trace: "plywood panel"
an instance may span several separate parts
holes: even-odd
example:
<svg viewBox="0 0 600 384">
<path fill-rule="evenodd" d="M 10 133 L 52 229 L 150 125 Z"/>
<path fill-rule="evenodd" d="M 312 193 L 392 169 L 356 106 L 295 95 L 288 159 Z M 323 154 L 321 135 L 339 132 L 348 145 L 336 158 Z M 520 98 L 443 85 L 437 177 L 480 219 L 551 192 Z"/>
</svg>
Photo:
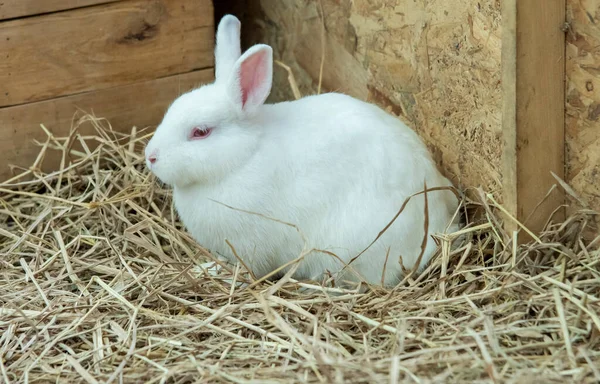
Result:
<svg viewBox="0 0 600 384">
<path fill-rule="evenodd" d="M 92 5 L 119 1 L 117 0 L 2 0 L 0 3 L 0 20 L 40 14 L 82 7 Z"/>
<path fill-rule="evenodd" d="M 169 104 L 180 94 L 213 79 L 213 71 L 209 69 L 144 82 L 45 101 L 0 109 L 0 129 L 3 133 L 0 137 L 0 181 L 10 177 L 9 164 L 27 167 L 31 165 L 39 152 L 40 148 L 34 144 L 33 140 L 44 141 L 47 137 L 40 127 L 42 123 L 56 136 L 68 134 L 74 114 L 80 109 L 87 112 L 92 112 L 99 117 L 106 118 L 115 129 L 129 131 L 133 125 L 142 128 L 158 124 Z M 56 158 L 50 158 L 43 164 L 46 171 L 55 169 L 58 163 Z"/>
<path fill-rule="evenodd" d="M 3 56 L 0 60 L 0 106 L 16 105 L 81 92 L 99 89 L 181 73 L 212 66 L 214 37 L 212 4 L 210 0 L 137 0 L 127 1 L 0 23 L 0 52 Z"/>
<path fill-rule="evenodd" d="M 507 141 L 504 153 L 505 166 L 512 169 L 505 171 L 504 191 L 514 215 L 534 232 L 541 230 L 552 212 L 564 202 L 564 196 L 558 191 L 552 194 L 542 205 L 538 206 L 556 181 L 550 172 L 564 177 L 564 104 L 565 38 L 562 30 L 565 20 L 565 0 L 532 0 L 526 1 L 508 0 L 503 4 L 507 23 L 515 23 L 509 28 L 505 28 L 504 85 L 506 103 L 515 103 L 514 110 L 505 108 L 505 137 Z M 560 213 L 554 219 L 560 219 Z"/>
<path fill-rule="evenodd" d="M 581 198 L 589 204 L 595 210 L 600 211 L 600 0 L 568 0 L 567 5 L 567 18 L 569 25 L 567 32 L 567 61 L 566 65 L 567 87 L 566 109 L 567 155 L 567 180 Z"/>
</svg>

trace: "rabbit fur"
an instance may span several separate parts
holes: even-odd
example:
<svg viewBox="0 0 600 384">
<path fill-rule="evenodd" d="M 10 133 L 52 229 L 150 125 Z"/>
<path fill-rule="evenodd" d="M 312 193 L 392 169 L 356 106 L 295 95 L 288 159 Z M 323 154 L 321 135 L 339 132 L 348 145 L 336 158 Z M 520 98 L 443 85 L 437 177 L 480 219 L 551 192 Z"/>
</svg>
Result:
<svg viewBox="0 0 600 384">
<path fill-rule="evenodd" d="M 261 44 L 255 45 L 242 54 L 240 47 L 240 21 L 228 14 L 219 23 L 216 37 L 215 60 L 215 81 L 180 96 L 172 103 L 145 149 L 148 167 L 162 182 L 173 187 L 174 204 L 183 224 L 196 241 L 223 259 L 235 263 L 241 258 L 257 277 L 264 276 L 302 256 L 293 278 L 323 281 L 326 276 L 334 276 L 337 284 L 346 285 L 362 281 L 371 284 L 395 285 L 403 276 L 403 267 L 412 268 L 419 257 L 424 236 L 424 198 L 422 194 L 411 198 L 404 210 L 376 242 L 348 266 L 349 261 L 366 249 L 397 213 L 407 198 L 427 187 L 451 187 L 451 183 L 439 172 L 426 147 L 417 134 L 398 119 L 372 104 L 338 93 L 308 96 L 294 101 L 265 104 L 272 85 L 273 58 L 271 47 Z M 429 222 L 426 247 L 418 269 L 426 265 L 437 248 L 431 234 L 457 231 L 459 223 L 455 217 L 458 201 L 453 191 L 444 190 L 427 192 Z"/>
</svg>

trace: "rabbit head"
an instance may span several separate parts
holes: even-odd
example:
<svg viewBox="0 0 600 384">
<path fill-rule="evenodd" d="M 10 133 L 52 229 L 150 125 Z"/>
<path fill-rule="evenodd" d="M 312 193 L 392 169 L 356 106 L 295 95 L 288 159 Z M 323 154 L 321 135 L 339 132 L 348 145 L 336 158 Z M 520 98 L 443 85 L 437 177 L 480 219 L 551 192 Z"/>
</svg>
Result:
<svg viewBox="0 0 600 384">
<path fill-rule="evenodd" d="M 261 44 L 251 47 L 242 55 L 240 45 L 240 21 L 229 14 L 221 20 L 217 29 L 215 55 L 215 81 L 184 94 L 177 98 L 168 109 L 145 150 L 146 163 L 150 170 L 165 184 L 181 187 L 193 184 L 214 182 L 222 178 L 245 162 L 254 152 L 260 141 L 260 124 L 253 123 L 253 117 L 265 101 L 270 93 L 272 81 L 272 48 Z"/>
</svg>

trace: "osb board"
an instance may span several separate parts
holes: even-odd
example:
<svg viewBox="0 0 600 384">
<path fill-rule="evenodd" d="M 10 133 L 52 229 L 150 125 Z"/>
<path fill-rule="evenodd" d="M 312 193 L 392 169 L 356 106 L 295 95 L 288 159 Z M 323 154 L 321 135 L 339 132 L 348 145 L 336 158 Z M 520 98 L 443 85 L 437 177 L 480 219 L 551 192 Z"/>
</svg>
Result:
<svg viewBox="0 0 600 384">
<path fill-rule="evenodd" d="M 567 32 L 566 63 L 567 90 L 566 95 L 566 148 L 567 166 L 566 173 L 568 182 L 580 196 L 596 210 L 600 209 L 600 0 L 567 0 L 567 19 L 569 27 Z"/>
<path fill-rule="evenodd" d="M 500 193 L 501 177 L 500 159 L 502 151 L 501 124 L 501 26 L 499 1 L 458 0 L 452 2 L 445 0 L 353 0 L 322 0 L 325 23 L 325 61 L 323 67 L 323 86 L 325 90 L 344 92 L 364 100 L 372 101 L 391 111 L 420 133 L 431 149 L 444 172 L 460 185 L 472 187 L 481 186 Z M 249 1 L 242 29 L 245 45 L 263 41 L 273 46 L 276 57 L 292 68 L 303 94 L 316 93 L 321 64 L 321 33 L 320 2 L 316 0 L 285 0 L 277 1 Z M 275 87 L 270 101 L 292 99 L 285 70 L 277 67 L 275 73 Z"/>
<path fill-rule="evenodd" d="M 50 98 L 157 78 L 213 66 L 214 24 L 211 0 L 131 0 L 4 22 L 0 22 L 0 83 L 2 87 L 0 94 L 0 106 L 16 105 Z"/>
<path fill-rule="evenodd" d="M 79 117 L 84 111 L 106 119 L 117 130 L 129 130 L 135 125 L 140 129 L 148 127 L 152 128 L 160 122 L 167 107 L 180 94 L 200 85 L 213 80 L 213 69 L 206 69 L 189 73 L 102 90 L 23 105 L 0 109 L 0 129 L 3 133 L 0 137 L 0 180 L 5 180 L 11 176 L 9 165 L 29 167 L 35 160 L 40 149 L 33 140 L 44 142 L 47 136 L 40 127 L 41 123 L 56 136 L 66 136 L 71 128 L 73 117 L 80 110 Z M 59 163 L 59 158 L 44 159 L 44 171 L 53 171 Z M 79 133 L 88 134 L 92 133 L 91 126 L 86 126 Z"/>
<path fill-rule="evenodd" d="M 82 7 L 97 4 L 113 2 L 118 0 L 2 0 L 0 3 L 0 20 L 47 13 Z"/>
</svg>

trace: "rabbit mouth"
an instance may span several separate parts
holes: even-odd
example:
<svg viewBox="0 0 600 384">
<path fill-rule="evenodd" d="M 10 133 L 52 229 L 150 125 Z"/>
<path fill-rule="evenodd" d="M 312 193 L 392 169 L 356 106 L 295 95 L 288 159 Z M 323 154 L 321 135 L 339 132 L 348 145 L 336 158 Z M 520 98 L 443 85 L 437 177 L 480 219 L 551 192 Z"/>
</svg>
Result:
<svg viewBox="0 0 600 384">
<path fill-rule="evenodd" d="M 157 183 L 163 187 L 172 185 L 164 176 L 164 175 L 159 174 L 161 173 L 159 169 L 156 168 L 160 168 L 156 165 L 158 164 L 153 164 L 146 160 L 146 168 L 145 172 L 154 180 L 150 182 Z"/>
<path fill-rule="evenodd" d="M 152 178 L 151 183 L 161 188 L 172 188 L 176 185 L 175 184 L 168 181 L 155 174 L 154 172 L 150 172 L 150 174 Z"/>
</svg>

